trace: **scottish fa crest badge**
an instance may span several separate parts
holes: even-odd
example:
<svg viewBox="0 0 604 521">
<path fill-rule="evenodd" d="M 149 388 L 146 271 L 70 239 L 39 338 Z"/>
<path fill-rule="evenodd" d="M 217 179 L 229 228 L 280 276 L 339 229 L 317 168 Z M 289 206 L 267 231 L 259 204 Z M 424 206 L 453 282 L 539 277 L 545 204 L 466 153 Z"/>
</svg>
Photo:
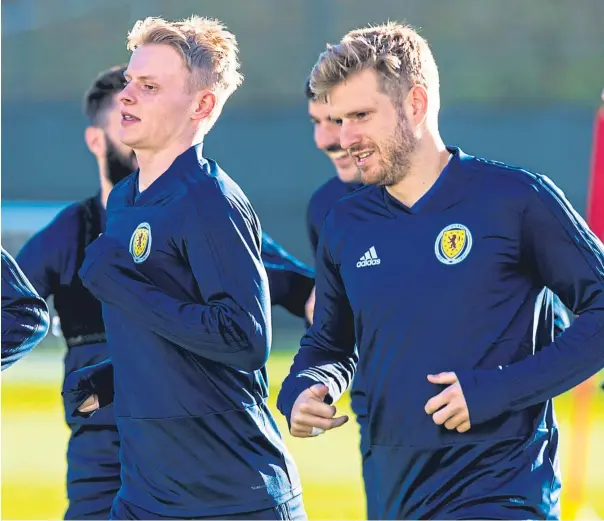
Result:
<svg viewBox="0 0 604 521">
<path fill-rule="evenodd" d="M 443 229 L 439 234 L 435 243 L 435 253 L 438 260 L 444 264 L 452 265 L 463 261 L 469 253 L 472 247 L 472 236 L 470 231 L 466 226 L 459 224 L 452 224 Z"/>
<path fill-rule="evenodd" d="M 138 225 L 131 237 L 129 249 L 135 263 L 142 263 L 147 259 L 150 253 L 151 249 L 152 236 L 151 235 L 151 226 L 145 222 Z"/>
</svg>

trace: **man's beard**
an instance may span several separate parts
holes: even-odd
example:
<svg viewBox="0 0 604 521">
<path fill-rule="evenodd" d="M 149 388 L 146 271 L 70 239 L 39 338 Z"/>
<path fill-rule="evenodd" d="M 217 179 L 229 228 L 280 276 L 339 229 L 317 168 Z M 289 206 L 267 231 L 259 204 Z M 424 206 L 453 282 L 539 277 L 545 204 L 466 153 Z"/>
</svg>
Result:
<svg viewBox="0 0 604 521">
<path fill-rule="evenodd" d="M 106 136 L 106 153 L 107 175 L 108 180 L 114 185 L 129 175 L 136 169 L 136 165 L 134 152 L 131 152 L 131 154 L 125 155 L 119 151 L 108 136 Z"/>
<path fill-rule="evenodd" d="M 403 115 L 399 120 L 396 128 L 394 137 L 386 142 L 383 148 L 383 153 L 381 162 L 381 175 L 378 184 L 384 186 L 391 186 L 401 181 L 407 175 L 411 168 L 411 157 L 417 146 L 418 141 L 405 117 Z"/>
<path fill-rule="evenodd" d="M 369 178 L 363 175 L 361 168 L 362 182 L 384 186 L 391 186 L 401 181 L 408 173 L 411 167 L 411 156 L 417 147 L 418 139 L 413 133 L 408 122 L 405 117 L 401 114 L 395 130 L 394 136 L 386 140 L 379 148 L 380 155 L 380 159 L 378 167 L 379 172 Z"/>
</svg>

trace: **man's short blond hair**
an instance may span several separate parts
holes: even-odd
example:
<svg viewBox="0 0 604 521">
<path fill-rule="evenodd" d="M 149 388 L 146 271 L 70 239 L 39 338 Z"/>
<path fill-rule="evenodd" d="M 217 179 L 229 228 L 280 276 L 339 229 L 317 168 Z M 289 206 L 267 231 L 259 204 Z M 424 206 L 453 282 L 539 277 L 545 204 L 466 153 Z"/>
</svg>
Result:
<svg viewBox="0 0 604 521">
<path fill-rule="evenodd" d="M 137 21 L 127 37 L 127 49 L 133 51 L 144 44 L 163 44 L 174 48 L 182 57 L 185 65 L 191 73 L 191 80 L 189 88 L 193 91 L 209 88 L 216 90 L 222 103 L 241 85 L 243 78 L 239 71 L 238 46 L 235 36 L 218 20 L 193 15 L 186 19 L 172 22 L 156 17 L 150 17 Z"/>
<path fill-rule="evenodd" d="M 348 32 L 337 45 L 328 45 L 326 50 L 321 54 L 311 73 L 310 87 L 316 98 L 325 101 L 333 88 L 342 83 L 353 74 L 369 69 L 376 70 L 382 91 L 396 99 L 405 94 L 414 86 L 419 85 L 434 93 L 438 101 L 439 79 L 438 71 L 434 58 L 426 40 L 420 36 L 414 28 L 406 24 L 390 22 L 382 25 L 365 27 Z"/>
</svg>

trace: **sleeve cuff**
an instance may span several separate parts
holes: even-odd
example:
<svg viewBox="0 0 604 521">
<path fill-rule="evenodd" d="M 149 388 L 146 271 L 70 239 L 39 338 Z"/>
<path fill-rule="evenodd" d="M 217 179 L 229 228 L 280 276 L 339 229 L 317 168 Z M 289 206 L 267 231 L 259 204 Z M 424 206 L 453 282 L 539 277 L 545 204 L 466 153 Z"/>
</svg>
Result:
<svg viewBox="0 0 604 521">
<path fill-rule="evenodd" d="M 298 377 L 296 376 L 291 376 L 285 381 L 277 400 L 277 408 L 285 417 L 288 424 L 288 428 L 291 428 L 291 411 L 296 400 L 301 393 L 319 382 L 305 376 Z"/>
<path fill-rule="evenodd" d="M 69 416 L 76 418 L 89 418 L 97 411 L 93 411 L 89 413 L 81 413 L 78 409 L 85 401 L 89 397 L 94 393 L 91 388 L 91 386 L 87 379 L 82 379 L 76 376 L 70 378 L 75 373 L 71 373 L 66 379 L 65 384 L 65 389 L 62 393 L 64 400 L 66 411 Z"/>
<path fill-rule="evenodd" d="M 506 412 L 507 408 L 507 394 L 500 384 L 502 372 L 501 368 L 496 370 L 468 370 L 456 371 L 456 375 L 458 379 L 468 408 L 471 424 L 476 425 L 484 423 Z"/>
</svg>

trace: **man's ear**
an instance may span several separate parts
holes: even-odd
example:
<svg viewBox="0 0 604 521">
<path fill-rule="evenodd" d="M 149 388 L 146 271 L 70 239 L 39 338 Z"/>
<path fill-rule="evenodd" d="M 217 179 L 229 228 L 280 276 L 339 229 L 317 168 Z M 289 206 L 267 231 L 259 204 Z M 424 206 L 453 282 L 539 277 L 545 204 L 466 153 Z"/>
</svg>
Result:
<svg viewBox="0 0 604 521">
<path fill-rule="evenodd" d="M 106 155 L 106 142 L 104 132 L 100 128 L 92 126 L 88 126 L 85 130 L 85 141 L 89 150 L 94 156 L 98 157 L 102 157 Z"/>
<path fill-rule="evenodd" d="M 216 104 L 216 96 L 213 91 L 206 90 L 202 91 L 197 99 L 197 104 L 194 111 L 192 118 L 193 119 L 198 121 L 203 119 L 207 119 L 211 114 Z"/>
<path fill-rule="evenodd" d="M 423 86 L 415 85 L 410 91 L 408 95 L 408 99 L 411 110 L 411 117 L 413 122 L 417 125 L 421 124 L 427 116 L 429 99 L 427 90 Z"/>
</svg>

